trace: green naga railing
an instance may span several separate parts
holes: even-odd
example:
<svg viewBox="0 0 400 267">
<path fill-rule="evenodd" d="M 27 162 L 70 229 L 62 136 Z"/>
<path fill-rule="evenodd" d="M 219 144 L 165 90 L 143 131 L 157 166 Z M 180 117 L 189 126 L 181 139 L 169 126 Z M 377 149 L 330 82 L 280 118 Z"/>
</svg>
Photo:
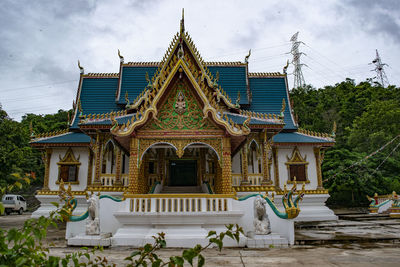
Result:
<svg viewBox="0 0 400 267">
<path fill-rule="evenodd" d="M 207 181 L 202 182 L 207 186 L 208 192 L 210 194 L 214 194 L 214 193 L 211 187 L 209 182 Z"/>
<path fill-rule="evenodd" d="M 380 202 L 382 203 L 378 203 L 378 199 L 379 197 L 377 193 L 375 193 L 373 197 L 369 197 L 367 194 L 367 199 L 371 202 L 369 206 L 369 211 L 372 213 L 377 213 L 379 209 L 379 208 L 393 200 L 391 198 L 385 199 L 387 200 Z"/>
<path fill-rule="evenodd" d="M 272 199 L 265 195 L 257 193 L 244 196 L 238 199 L 239 201 L 243 201 L 253 197 L 261 196 L 269 205 L 273 211 L 279 218 L 286 219 L 293 219 L 297 217 L 300 213 L 299 202 L 303 198 L 305 190 L 305 184 L 303 184 L 302 190 L 293 201 L 293 197 L 297 190 L 296 188 L 297 186 L 295 181 L 292 188 L 292 189 L 288 191 L 285 183 L 284 190 L 284 194 L 282 198 L 282 202 L 284 209 L 285 207 L 285 212 L 280 211 L 276 206 L 274 202 L 274 195 L 272 195 Z"/>
<path fill-rule="evenodd" d="M 65 183 L 61 182 L 59 188 L 59 194 L 60 198 L 66 202 L 66 206 L 62 209 L 60 213 L 63 218 L 67 221 L 71 221 L 75 222 L 84 220 L 84 219 L 88 218 L 89 214 L 88 210 L 82 214 L 80 215 L 72 215 L 72 214 L 75 209 L 77 205 L 77 200 L 73 195 L 71 190 L 71 186 L 69 185 L 68 189 L 65 189 L 64 184 Z M 125 200 L 125 197 L 121 198 L 114 197 L 109 195 L 101 195 L 100 194 L 99 199 L 107 198 L 112 200 L 116 202 L 120 202 Z M 86 197 L 88 200 L 89 196 L 86 191 Z"/>
<path fill-rule="evenodd" d="M 73 198 L 69 200 L 70 205 L 71 203 L 72 209 L 70 210 L 70 214 L 68 220 L 74 222 L 85 220 L 89 216 L 89 212 L 88 210 L 82 214 L 80 215 L 72 215 L 72 213 L 75 209 L 77 205 L 77 200 L 74 198 Z M 126 199 L 117 198 L 112 196 L 106 195 L 101 195 L 100 194 L 99 199 L 107 198 L 112 200 L 116 202 L 120 202 Z"/>
<path fill-rule="evenodd" d="M 160 181 L 155 181 L 151 188 L 150 187 L 149 194 L 153 194 L 157 185 L 160 184 Z"/>
</svg>

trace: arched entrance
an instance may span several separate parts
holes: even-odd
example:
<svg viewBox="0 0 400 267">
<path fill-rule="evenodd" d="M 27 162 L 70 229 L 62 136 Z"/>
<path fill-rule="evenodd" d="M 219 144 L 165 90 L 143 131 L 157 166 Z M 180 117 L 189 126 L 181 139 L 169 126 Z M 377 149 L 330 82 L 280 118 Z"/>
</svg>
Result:
<svg viewBox="0 0 400 267">
<path fill-rule="evenodd" d="M 220 157 L 213 147 L 208 144 L 201 142 L 196 142 L 188 143 L 182 148 L 182 152 L 179 157 L 177 146 L 169 142 L 155 142 L 144 150 L 140 157 L 140 172 L 150 188 L 156 181 L 160 182 L 164 189 L 168 188 L 168 192 L 175 193 L 190 193 L 194 192 L 203 193 L 202 186 L 204 182 L 209 182 L 212 187 L 215 183 Z M 174 187 L 181 188 L 178 190 L 174 190 Z"/>
</svg>

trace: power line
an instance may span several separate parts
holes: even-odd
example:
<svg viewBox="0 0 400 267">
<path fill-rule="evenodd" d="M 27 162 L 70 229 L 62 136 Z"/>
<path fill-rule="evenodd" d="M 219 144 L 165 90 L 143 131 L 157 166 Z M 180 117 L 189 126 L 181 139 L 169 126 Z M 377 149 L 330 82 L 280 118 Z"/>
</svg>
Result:
<svg viewBox="0 0 400 267">
<path fill-rule="evenodd" d="M 16 88 L 10 88 L 2 90 L 1 91 L 1 92 L 16 91 L 26 89 L 41 87 L 49 86 L 54 85 L 69 83 L 76 82 L 79 80 L 68 80 L 70 81 L 56 82 L 58 83 L 45 84 L 33 86 L 22 87 Z"/>
</svg>

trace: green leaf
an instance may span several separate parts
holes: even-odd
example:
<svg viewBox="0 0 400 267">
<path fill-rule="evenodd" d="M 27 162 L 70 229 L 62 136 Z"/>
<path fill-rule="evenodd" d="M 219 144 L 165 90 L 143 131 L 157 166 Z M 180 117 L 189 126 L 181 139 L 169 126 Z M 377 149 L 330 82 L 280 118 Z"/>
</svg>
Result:
<svg viewBox="0 0 400 267">
<path fill-rule="evenodd" d="M 58 208 L 59 207 L 59 203 L 57 202 L 51 202 L 52 205 Z"/>
<path fill-rule="evenodd" d="M 152 263 L 152 267 L 159 267 L 161 264 L 161 260 L 159 259 L 157 260 Z"/>
<path fill-rule="evenodd" d="M 2 202 L 0 202 L 0 215 L 4 214 L 5 210 L 4 206 Z"/>
<path fill-rule="evenodd" d="M 200 267 L 204 266 L 205 262 L 205 258 L 200 254 L 198 256 L 198 265 L 196 266 Z"/>
<path fill-rule="evenodd" d="M 184 250 L 182 254 L 183 258 L 187 261 L 193 266 L 193 258 L 197 256 L 197 253 L 193 250 L 195 249 L 186 249 L 188 250 Z"/>
<path fill-rule="evenodd" d="M 216 235 L 216 231 L 209 231 L 208 236 L 207 234 L 207 238 L 213 235 Z"/>
<path fill-rule="evenodd" d="M 130 255 L 130 257 L 134 257 L 140 254 L 142 252 L 138 251 L 133 251 Z"/>
<path fill-rule="evenodd" d="M 183 257 L 177 256 L 173 256 L 175 257 L 171 257 L 170 260 L 175 264 L 178 266 L 182 266 L 184 265 L 184 261 Z"/>
<path fill-rule="evenodd" d="M 22 189 L 22 184 L 19 182 L 17 181 L 13 184 L 20 189 Z"/>
<path fill-rule="evenodd" d="M 28 260 L 27 258 L 23 257 L 18 257 L 18 258 L 15 262 L 15 266 L 23 266 Z"/>
<path fill-rule="evenodd" d="M 150 252 L 152 250 L 153 246 L 152 245 L 148 243 L 147 245 L 146 243 L 143 249 L 144 249 L 144 252 Z"/>
</svg>

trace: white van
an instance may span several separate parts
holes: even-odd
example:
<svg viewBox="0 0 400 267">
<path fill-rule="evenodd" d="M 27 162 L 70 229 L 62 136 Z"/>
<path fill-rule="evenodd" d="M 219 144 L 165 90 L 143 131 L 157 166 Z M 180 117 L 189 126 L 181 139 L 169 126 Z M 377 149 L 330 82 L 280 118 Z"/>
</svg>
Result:
<svg viewBox="0 0 400 267">
<path fill-rule="evenodd" d="M 8 215 L 12 212 L 18 212 L 21 216 L 24 210 L 25 212 L 27 208 L 26 200 L 23 197 L 19 195 L 14 195 L 8 194 L 3 196 L 2 201 L 3 205 L 5 209 L 5 213 Z"/>
</svg>

